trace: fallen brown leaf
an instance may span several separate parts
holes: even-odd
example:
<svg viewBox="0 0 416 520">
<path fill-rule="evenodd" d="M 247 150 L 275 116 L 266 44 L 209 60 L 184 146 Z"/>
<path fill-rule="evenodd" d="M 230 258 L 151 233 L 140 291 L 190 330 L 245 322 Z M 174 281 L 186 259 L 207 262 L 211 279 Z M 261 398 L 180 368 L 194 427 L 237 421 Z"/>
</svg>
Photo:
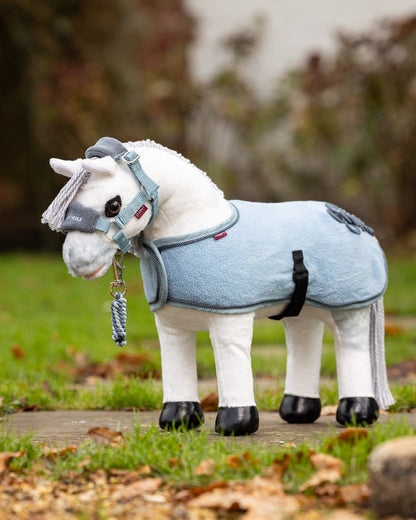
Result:
<svg viewBox="0 0 416 520">
<path fill-rule="evenodd" d="M 247 481 L 247 482 L 244 488 L 248 493 L 258 493 L 260 492 L 266 494 L 276 494 L 285 495 L 283 484 L 275 480 L 257 476 L 251 480 Z"/>
<path fill-rule="evenodd" d="M 17 458 L 19 458 L 23 456 L 25 452 L 23 451 L 19 451 L 15 452 L 0 452 L 0 474 L 4 472 L 8 469 L 8 466 L 12 459 Z"/>
<path fill-rule="evenodd" d="M 366 520 L 367 516 L 368 515 L 361 515 L 354 513 L 354 512 L 343 509 L 339 509 L 332 512 L 327 516 L 324 518 L 327 520 Z"/>
<path fill-rule="evenodd" d="M 148 352 L 142 352 L 133 354 L 125 352 L 120 352 L 115 358 L 113 363 L 115 372 L 125 375 L 136 376 L 146 379 L 150 377 L 160 379 L 161 375 L 160 371 L 155 369 L 154 363 L 154 356 Z"/>
<path fill-rule="evenodd" d="M 83 367 L 88 365 L 89 363 L 89 359 L 88 354 L 84 352 L 80 352 L 76 351 L 73 356 L 73 360 L 77 366 L 78 367 Z"/>
<path fill-rule="evenodd" d="M 266 468 L 264 471 L 264 477 L 275 478 L 282 480 L 284 475 L 289 467 L 290 463 L 293 461 L 293 457 L 289 454 L 285 454 L 281 459 L 275 459 L 270 467 Z"/>
<path fill-rule="evenodd" d="M 253 458 L 249 451 L 245 451 L 241 456 L 236 454 L 228 456 L 225 459 L 226 464 L 230 466 L 231 468 L 236 469 L 244 465 L 249 463 L 253 465 L 254 465 L 258 464 L 259 460 L 257 458 Z"/>
<path fill-rule="evenodd" d="M 342 478 L 342 474 L 337 470 L 333 470 L 323 469 L 317 471 L 312 477 L 299 487 L 299 491 L 303 492 L 308 489 L 312 489 L 317 488 L 323 484 L 330 483 L 334 483 L 338 481 Z"/>
<path fill-rule="evenodd" d="M 11 349 L 11 352 L 14 358 L 19 359 L 21 359 L 25 357 L 25 352 L 19 344 L 14 344 Z"/>
<path fill-rule="evenodd" d="M 239 456 L 235 454 L 233 455 L 227 456 L 225 459 L 226 464 L 233 468 L 233 469 L 237 469 L 241 464 L 241 460 Z"/>
<path fill-rule="evenodd" d="M 321 416 L 335 416 L 336 414 L 337 409 L 337 405 L 326 405 L 328 406 L 324 406 L 321 411 Z"/>
<path fill-rule="evenodd" d="M 335 507 L 339 506 L 342 507 L 355 506 L 364 507 L 368 505 L 370 494 L 368 484 L 350 484 L 341 486 L 332 482 L 326 482 L 313 489 L 315 497 L 319 497 L 320 504 L 324 504 L 328 507 Z"/>
<path fill-rule="evenodd" d="M 403 327 L 400 326 L 391 322 L 386 322 L 385 325 L 385 336 L 398 337 L 402 335 L 403 335 L 404 331 Z"/>
<path fill-rule="evenodd" d="M 361 440 L 365 438 L 368 438 L 369 434 L 368 429 L 364 428 L 354 427 L 349 427 L 344 430 L 335 437 L 328 440 L 326 444 L 326 448 L 330 450 L 337 444 L 346 443 L 350 444 L 355 445 L 357 441 Z"/>
<path fill-rule="evenodd" d="M 137 469 L 138 474 L 141 475 L 149 475 L 153 473 L 154 471 L 151 467 L 150 465 L 146 464 L 145 465 L 139 466 Z"/>
<path fill-rule="evenodd" d="M 360 505 L 365 504 L 369 501 L 370 495 L 369 484 L 348 484 L 350 485 L 339 486 L 339 493 L 341 505 L 348 505 L 355 504 Z"/>
<path fill-rule="evenodd" d="M 81 461 L 77 464 L 77 468 L 80 469 L 81 469 L 88 466 L 91 462 L 91 457 L 87 457 L 87 458 Z"/>
<path fill-rule="evenodd" d="M 313 466 L 318 469 L 326 469 L 330 470 L 335 469 L 341 471 L 343 470 L 345 465 L 343 461 L 340 459 L 327 454 L 321 453 L 315 453 L 309 456 Z"/>
<path fill-rule="evenodd" d="M 21 409 L 17 410 L 20 412 L 30 412 L 37 411 L 38 409 L 38 405 L 36 404 L 26 404 L 28 405 L 23 405 Z"/>
<path fill-rule="evenodd" d="M 245 520 L 270 520 L 270 518 L 279 519 L 287 518 L 290 514 L 294 514 L 299 508 L 299 503 L 297 499 L 289 496 L 284 493 L 282 484 L 275 480 L 256 477 L 245 484 L 241 484 L 230 482 L 225 488 L 215 489 L 211 492 L 205 493 L 189 501 L 189 505 L 191 510 L 209 509 L 228 512 L 226 513 L 245 513 L 241 518 Z M 204 518 L 202 515 L 196 518 Z M 193 518 L 192 513 L 189 517 Z"/>
<path fill-rule="evenodd" d="M 215 392 L 211 392 L 213 393 L 208 394 L 205 398 L 201 400 L 201 406 L 203 411 L 206 412 L 214 412 L 218 410 L 218 406 L 219 400 L 218 396 Z"/>
<path fill-rule="evenodd" d="M 297 444 L 293 442 L 286 442 L 282 444 L 281 443 L 281 448 L 296 448 L 297 446 Z"/>
<path fill-rule="evenodd" d="M 200 476 L 210 476 L 214 475 L 218 465 L 217 464 L 213 459 L 206 459 L 201 462 L 195 470 L 195 475 Z"/>
<path fill-rule="evenodd" d="M 175 496 L 175 502 L 186 502 L 203 494 L 211 492 L 215 489 L 223 489 L 228 487 L 227 482 L 223 481 L 219 481 L 203 486 L 194 487 L 187 489 L 180 490 Z"/>
<path fill-rule="evenodd" d="M 115 491 L 112 495 L 112 499 L 116 501 L 125 501 L 130 500 L 138 496 L 142 496 L 151 493 L 153 493 L 159 489 L 162 483 L 162 478 L 146 478 L 144 479 L 138 480 L 122 488 Z"/>
<path fill-rule="evenodd" d="M 298 489 L 302 492 L 308 489 L 313 489 L 327 483 L 334 483 L 340 480 L 343 475 L 345 465 L 343 461 L 330 455 L 320 453 L 316 453 L 311 455 L 310 459 L 314 467 L 318 469 L 318 471 Z"/>
<path fill-rule="evenodd" d="M 102 379 L 112 379 L 118 374 L 141 377 L 145 379 L 150 377 L 157 378 L 161 377 L 160 371 L 155 369 L 154 357 L 151 353 L 143 352 L 132 354 L 125 352 L 119 353 L 110 363 L 100 363 L 91 361 L 86 353 L 82 352 L 75 352 L 73 359 L 75 366 L 71 371 L 78 381 L 84 383 L 86 382 L 92 386 Z"/>
<path fill-rule="evenodd" d="M 318 497 L 334 498 L 338 496 L 339 492 L 339 486 L 336 484 L 332 482 L 324 482 L 323 484 L 318 487 L 314 490 L 315 495 L 320 496 Z"/>
<path fill-rule="evenodd" d="M 73 452 L 77 451 L 78 448 L 74 446 L 69 446 L 61 449 L 57 448 L 50 448 L 45 446 L 43 449 L 43 456 L 50 459 L 61 457 L 69 453 L 73 453 Z"/>
<path fill-rule="evenodd" d="M 355 444 L 357 440 L 362 440 L 360 439 L 368 438 L 369 432 L 367 428 L 349 427 L 344 430 L 337 436 L 337 440 L 341 442 L 346 442 Z"/>
<path fill-rule="evenodd" d="M 112 485 L 122 485 L 126 486 L 141 479 L 144 474 L 137 470 L 131 470 L 115 468 L 111 468 L 108 473 L 108 482 Z M 149 475 L 149 473 L 146 474 Z"/>
<path fill-rule="evenodd" d="M 247 510 L 246 506 L 246 495 L 241 491 L 235 491 L 231 489 L 216 489 L 211 492 L 201 495 L 190 502 L 190 506 L 196 506 L 200 508 L 219 509 L 225 511 L 243 511 Z"/>
<path fill-rule="evenodd" d="M 112 431 L 107 427 L 96 427 L 92 428 L 88 431 L 88 435 L 98 444 L 102 444 L 109 445 L 115 447 L 120 446 L 124 441 L 124 437 L 122 432 L 118 431 Z"/>
<path fill-rule="evenodd" d="M 169 458 L 168 463 L 169 467 L 178 467 L 183 466 L 183 464 L 182 460 L 178 457 L 174 457 L 170 459 Z"/>
</svg>

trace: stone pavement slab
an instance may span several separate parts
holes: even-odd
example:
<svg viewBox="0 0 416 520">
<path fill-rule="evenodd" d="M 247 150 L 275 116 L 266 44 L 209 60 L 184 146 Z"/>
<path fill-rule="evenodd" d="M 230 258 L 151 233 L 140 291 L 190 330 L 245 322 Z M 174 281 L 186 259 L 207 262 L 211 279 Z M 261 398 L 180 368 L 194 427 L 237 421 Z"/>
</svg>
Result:
<svg viewBox="0 0 416 520">
<path fill-rule="evenodd" d="M 48 446 L 54 447 L 77 446 L 87 439 L 89 429 L 95 427 L 108 427 L 112 430 L 127 432 L 139 421 L 143 428 L 148 428 L 153 424 L 158 424 L 159 411 L 143 411 L 139 412 L 121 411 L 72 411 L 46 411 L 17 413 L 0 418 L 0 436 L 2 429 L 21 435 L 32 433 L 34 442 L 42 442 Z M 214 427 L 216 413 L 209 412 L 205 414 L 205 422 L 202 429 L 208 432 L 210 437 L 213 441 L 223 438 L 233 442 L 250 444 L 259 443 L 277 447 L 286 443 L 292 443 L 299 444 L 303 442 L 318 443 L 321 439 L 339 433 L 343 428 L 336 423 L 334 416 L 321 417 L 313 424 L 300 425 L 288 424 L 281 420 L 277 412 L 260 412 L 260 429 L 253 435 L 244 437 L 224 438 L 215 433 Z M 416 429 L 416 413 L 408 414 L 382 414 L 378 422 L 384 423 L 388 421 L 408 421 Z"/>
</svg>

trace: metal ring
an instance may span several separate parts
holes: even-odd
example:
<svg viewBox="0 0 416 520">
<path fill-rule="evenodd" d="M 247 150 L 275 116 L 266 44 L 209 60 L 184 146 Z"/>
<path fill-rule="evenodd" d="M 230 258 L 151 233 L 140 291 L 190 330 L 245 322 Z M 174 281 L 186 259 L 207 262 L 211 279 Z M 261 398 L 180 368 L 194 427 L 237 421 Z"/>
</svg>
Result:
<svg viewBox="0 0 416 520">
<path fill-rule="evenodd" d="M 113 297 L 116 298 L 116 294 L 120 291 L 123 297 L 126 294 L 127 290 L 126 282 L 124 281 L 115 281 L 110 283 L 110 292 Z"/>
</svg>

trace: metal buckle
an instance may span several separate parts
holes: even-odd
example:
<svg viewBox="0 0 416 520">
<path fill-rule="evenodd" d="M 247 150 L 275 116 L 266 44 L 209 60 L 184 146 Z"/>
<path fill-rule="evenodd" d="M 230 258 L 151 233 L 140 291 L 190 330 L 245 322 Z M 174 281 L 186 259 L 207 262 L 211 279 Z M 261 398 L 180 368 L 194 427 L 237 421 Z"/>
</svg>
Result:
<svg viewBox="0 0 416 520">
<path fill-rule="evenodd" d="M 119 159 L 119 160 L 128 165 L 129 165 L 133 164 L 139 160 L 140 156 L 138 153 L 132 150 L 128 150 L 130 151 L 126 151 Z M 135 155 L 134 159 L 128 159 L 125 157 L 129 154 L 135 154 Z"/>
</svg>

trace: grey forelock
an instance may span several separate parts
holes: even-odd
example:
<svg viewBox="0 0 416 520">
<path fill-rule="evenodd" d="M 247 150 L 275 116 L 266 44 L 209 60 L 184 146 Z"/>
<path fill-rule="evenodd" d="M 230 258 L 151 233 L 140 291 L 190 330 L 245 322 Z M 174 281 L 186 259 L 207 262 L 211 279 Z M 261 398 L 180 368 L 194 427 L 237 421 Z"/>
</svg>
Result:
<svg viewBox="0 0 416 520">
<path fill-rule="evenodd" d="M 126 147 L 118 140 L 114 138 L 110 137 L 103 137 L 98 140 L 96 144 L 88 148 L 85 153 L 85 156 L 87 159 L 92 158 L 101 158 L 107 156 L 115 157 L 127 151 Z"/>
</svg>

